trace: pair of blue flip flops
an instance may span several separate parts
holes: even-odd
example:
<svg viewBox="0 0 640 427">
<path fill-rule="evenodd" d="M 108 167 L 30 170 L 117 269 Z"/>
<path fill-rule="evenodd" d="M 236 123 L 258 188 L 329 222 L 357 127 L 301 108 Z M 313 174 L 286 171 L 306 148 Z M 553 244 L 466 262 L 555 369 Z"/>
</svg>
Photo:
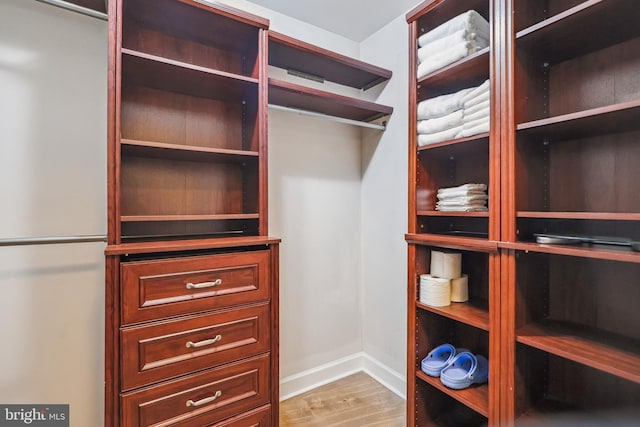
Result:
<svg viewBox="0 0 640 427">
<path fill-rule="evenodd" d="M 433 349 L 422 361 L 421 364 L 422 371 L 428 375 L 434 377 L 439 377 L 444 385 L 453 389 L 464 389 L 474 384 L 480 384 L 488 382 L 488 360 L 483 356 L 479 355 L 475 355 L 466 349 L 462 348 L 456 348 L 450 344 L 443 344 Z"/>
</svg>

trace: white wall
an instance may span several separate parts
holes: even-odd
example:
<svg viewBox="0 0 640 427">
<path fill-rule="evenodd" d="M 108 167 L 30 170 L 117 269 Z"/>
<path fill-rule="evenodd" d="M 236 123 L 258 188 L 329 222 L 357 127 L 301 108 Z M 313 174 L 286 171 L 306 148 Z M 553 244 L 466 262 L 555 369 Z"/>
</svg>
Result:
<svg viewBox="0 0 640 427">
<path fill-rule="evenodd" d="M 0 186 L 0 237 L 26 237 L 54 235 L 105 234 L 106 223 L 106 23 L 29 0 L 1 0 L 0 6 Z M 98 426 L 103 418 L 104 282 L 103 243 L 0 248 L 0 403 L 70 403 L 71 426 Z"/>
<path fill-rule="evenodd" d="M 361 59 L 392 70 L 393 76 L 380 93 L 377 102 L 393 106 L 394 110 L 384 134 L 378 135 L 369 130 L 363 131 L 363 169 L 361 202 L 362 244 L 363 351 L 368 357 L 384 367 L 388 372 L 378 371 L 384 383 L 400 394 L 405 395 L 406 365 L 406 332 L 407 276 L 406 245 L 404 238 L 407 228 L 407 176 L 408 70 L 408 27 L 403 14 L 360 44 Z"/>
</svg>

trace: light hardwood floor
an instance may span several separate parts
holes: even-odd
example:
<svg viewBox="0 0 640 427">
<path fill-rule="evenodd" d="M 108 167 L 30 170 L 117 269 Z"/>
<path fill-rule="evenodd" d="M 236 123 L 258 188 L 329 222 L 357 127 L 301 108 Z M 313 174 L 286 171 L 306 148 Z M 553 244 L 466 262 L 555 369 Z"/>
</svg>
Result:
<svg viewBox="0 0 640 427">
<path fill-rule="evenodd" d="M 349 426 L 358 427 L 405 427 L 405 401 L 401 398 L 364 373 L 360 372 L 297 396 L 280 403 L 280 427 L 298 426 L 313 427 Z"/>
</svg>

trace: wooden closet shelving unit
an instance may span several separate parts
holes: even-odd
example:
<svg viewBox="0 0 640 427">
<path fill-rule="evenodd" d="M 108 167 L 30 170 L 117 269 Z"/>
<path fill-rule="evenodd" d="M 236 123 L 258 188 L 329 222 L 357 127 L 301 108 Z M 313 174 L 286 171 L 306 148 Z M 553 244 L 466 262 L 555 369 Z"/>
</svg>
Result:
<svg viewBox="0 0 640 427">
<path fill-rule="evenodd" d="M 269 65 L 285 70 L 297 76 L 307 76 L 313 80 L 322 82 L 327 81 L 362 90 L 367 90 L 390 79 L 392 75 L 391 71 L 339 54 L 276 32 L 269 31 Z M 367 123 L 392 115 L 393 108 L 351 96 L 347 96 L 271 77 L 269 81 L 269 104 L 322 114 Z"/>
<path fill-rule="evenodd" d="M 408 398 L 408 424 L 417 426 L 550 425 L 566 416 L 577 425 L 586 420 L 610 423 L 630 415 L 637 423 L 640 400 L 640 345 L 637 277 L 640 272 L 640 253 L 622 245 L 627 241 L 640 241 L 638 188 L 640 151 L 636 142 L 640 132 L 640 89 L 635 78 L 640 69 L 640 29 L 634 24 L 640 16 L 636 2 L 628 0 L 496 0 L 460 2 L 449 0 L 424 1 L 406 16 L 410 28 L 409 181 Z M 490 134 L 416 148 L 416 106 L 419 101 L 475 84 L 489 77 L 492 81 L 492 124 Z M 418 35 L 471 8 L 490 20 L 492 31 L 491 47 L 419 80 L 415 78 Z M 472 253 L 466 267 L 483 268 L 487 278 L 470 284 L 469 307 L 432 308 L 417 300 L 417 276 L 429 270 L 431 248 L 452 248 L 463 252 L 463 262 Z M 433 346 L 455 340 L 453 344 L 488 352 L 490 363 L 489 384 L 457 392 L 420 373 L 419 362 Z M 451 214 L 435 212 L 429 194 L 439 187 L 489 181 L 489 214 Z M 619 244 L 536 244 L 535 233 L 599 236 Z M 487 234 L 485 239 L 446 235 L 451 230 Z M 479 297 L 477 288 L 488 288 L 487 298 Z"/>
<path fill-rule="evenodd" d="M 267 20 L 224 5 L 193 0 L 111 0 L 109 10 L 108 241 L 106 256 L 105 426 L 178 425 L 278 425 L 279 382 L 278 329 L 278 239 L 268 237 L 267 204 Z"/>
</svg>

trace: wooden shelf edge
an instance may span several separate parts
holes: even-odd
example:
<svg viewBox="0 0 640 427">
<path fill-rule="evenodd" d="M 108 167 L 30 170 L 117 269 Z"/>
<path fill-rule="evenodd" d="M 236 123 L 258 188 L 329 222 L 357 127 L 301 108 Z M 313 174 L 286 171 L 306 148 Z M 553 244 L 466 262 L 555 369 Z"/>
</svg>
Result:
<svg viewBox="0 0 640 427">
<path fill-rule="evenodd" d="M 555 25 L 564 20 L 565 21 L 569 19 L 579 17 L 580 13 L 593 7 L 598 5 L 604 2 L 601 0 L 587 0 L 580 4 L 555 15 L 540 22 L 534 24 L 516 33 L 516 39 L 522 39 L 529 35 L 550 27 Z"/>
<path fill-rule="evenodd" d="M 196 65 L 159 56 L 122 47 L 121 52 L 122 54 L 149 61 L 155 62 L 159 64 L 171 66 L 197 72 L 211 76 L 213 78 L 219 78 L 236 80 L 248 83 L 258 84 L 258 79 L 251 77 L 210 68 Z"/>
<path fill-rule="evenodd" d="M 453 303 L 449 306 L 443 307 L 433 307 L 417 301 L 416 303 L 416 307 L 423 310 L 455 320 L 488 332 L 489 330 L 489 312 L 472 306 L 467 303 Z"/>
<path fill-rule="evenodd" d="M 516 341 L 523 344 L 616 376 L 640 384 L 640 351 L 634 353 L 604 342 L 600 342 L 581 332 L 574 331 L 555 322 L 550 322 L 552 326 L 534 325 L 528 325 L 516 330 Z"/>
<path fill-rule="evenodd" d="M 552 219 L 569 219 L 592 220 L 607 220 L 630 221 L 640 221 L 640 213 L 626 213 L 604 212 L 555 212 L 533 211 L 518 211 L 516 215 L 519 218 L 529 218 Z"/>
<path fill-rule="evenodd" d="M 196 239 L 165 241 L 149 242 L 124 243 L 112 245 L 108 245 L 105 250 L 105 254 L 109 256 L 119 255 L 182 251 L 230 248 L 252 246 L 273 245 L 281 242 L 280 238 L 261 236 L 244 236 L 240 237 L 226 237 L 202 239 Z"/>
<path fill-rule="evenodd" d="M 470 217 L 489 218 L 489 212 L 455 212 L 437 211 L 425 210 L 421 210 L 417 212 L 417 216 L 442 217 Z"/>
<path fill-rule="evenodd" d="M 283 45 L 299 51 L 317 55 L 329 62 L 339 63 L 352 69 L 357 73 L 371 76 L 368 83 L 362 87 L 352 86 L 356 88 L 365 90 L 392 78 L 392 71 L 387 69 L 370 64 L 314 45 L 271 30 L 269 33 L 269 41 Z M 277 66 L 277 64 L 272 64 L 270 59 L 269 64 Z M 333 79 L 328 80 L 333 81 Z"/>
<path fill-rule="evenodd" d="M 473 386 L 469 388 L 461 390 L 454 390 L 444 386 L 439 378 L 431 377 L 419 370 L 416 371 L 417 378 L 446 394 L 485 417 L 489 417 L 488 404 L 488 385 Z"/>
<path fill-rule="evenodd" d="M 368 111 L 370 114 L 361 121 L 370 122 L 393 113 L 393 107 L 375 103 L 334 93 L 308 87 L 301 85 L 272 78 L 269 78 L 269 88 L 274 89 L 281 90 L 303 96 L 311 97 L 340 104 L 349 107 L 363 111 Z M 286 107 L 292 107 L 292 105 L 286 105 L 283 103 L 273 102 L 270 95 L 269 100 L 269 104 L 279 105 Z M 322 111 L 317 112 L 330 115 L 330 112 Z M 334 116 L 341 117 L 339 114 Z"/>
<path fill-rule="evenodd" d="M 490 136 L 490 133 L 484 133 L 475 135 L 468 137 L 449 140 L 423 146 L 417 146 L 418 153 L 432 149 L 438 148 L 446 146 L 459 144 L 471 142 L 476 141 L 488 140 Z"/>
<path fill-rule="evenodd" d="M 175 221 L 194 221 L 217 220 L 234 220 L 257 219 L 259 218 L 259 214 L 255 213 L 249 214 L 225 214 L 203 215 L 121 215 L 121 222 L 152 222 Z"/>
<path fill-rule="evenodd" d="M 586 246 L 542 244 L 523 242 L 498 242 L 498 247 L 502 249 L 509 249 L 528 252 L 527 251 L 560 255 L 609 260 L 614 261 L 640 263 L 640 252 L 634 252 L 630 249 L 615 249 L 611 246 L 599 245 Z"/>
<path fill-rule="evenodd" d="M 406 242 L 412 244 L 434 246 L 456 249 L 476 251 L 492 253 L 497 253 L 498 249 L 498 242 L 492 240 L 467 237 L 451 236 L 436 234 L 411 234 L 407 233 L 405 237 Z"/>
<path fill-rule="evenodd" d="M 213 11 L 210 9 L 215 9 L 216 13 L 237 21 L 256 27 L 264 29 L 268 29 L 270 25 L 270 20 L 257 15 L 252 14 L 243 10 L 222 3 L 215 0 L 208 0 L 205 2 L 198 0 L 179 0 L 209 12 Z"/>
<path fill-rule="evenodd" d="M 135 140 L 123 138 L 120 140 L 122 147 L 137 147 L 137 148 L 154 150 L 155 149 L 161 150 L 174 151 L 197 154 L 208 154 L 235 157 L 258 157 L 259 153 L 256 151 L 250 151 L 216 148 L 212 148 L 200 146 L 190 146 L 149 141 Z"/>
</svg>

